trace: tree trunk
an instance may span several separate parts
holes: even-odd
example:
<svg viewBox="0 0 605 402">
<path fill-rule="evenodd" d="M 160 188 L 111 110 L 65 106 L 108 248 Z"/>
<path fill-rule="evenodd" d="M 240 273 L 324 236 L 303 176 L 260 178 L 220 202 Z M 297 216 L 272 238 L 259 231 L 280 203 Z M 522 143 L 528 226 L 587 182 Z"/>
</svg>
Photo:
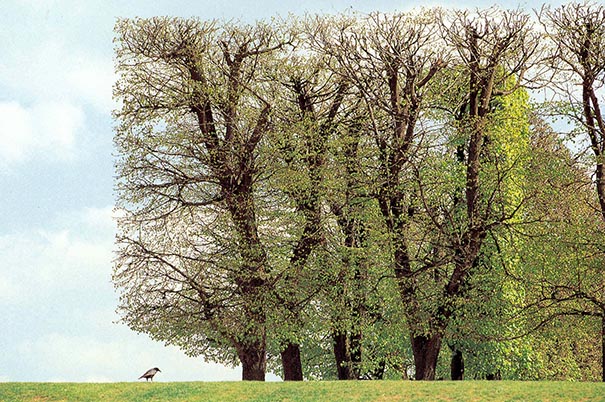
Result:
<svg viewBox="0 0 605 402">
<path fill-rule="evenodd" d="M 442 334 L 433 334 L 427 337 L 423 335 L 416 336 L 412 338 L 412 348 L 414 357 L 415 369 L 415 380 L 434 380 L 437 363 L 442 341 Z"/>
<path fill-rule="evenodd" d="M 451 361 L 451 380 L 456 381 L 460 381 L 464 379 L 464 362 L 463 355 L 461 351 L 456 349 L 453 353 Z"/>
<path fill-rule="evenodd" d="M 350 380 L 359 378 L 356 375 L 355 370 L 353 370 L 350 350 L 347 344 L 348 338 L 347 333 L 333 333 L 334 349 L 334 354 L 337 368 L 338 380 Z"/>
<path fill-rule="evenodd" d="M 300 349 L 300 345 L 290 342 L 281 353 L 282 365 L 283 371 L 284 381 L 303 381 L 303 376 Z"/>
<path fill-rule="evenodd" d="M 265 381 L 266 361 L 265 344 L 261 341 L 256 341 L 249 344 L 241 346 L 238 353 L 240 361 L 242 365 L 242 381 Z"/>
</svg>

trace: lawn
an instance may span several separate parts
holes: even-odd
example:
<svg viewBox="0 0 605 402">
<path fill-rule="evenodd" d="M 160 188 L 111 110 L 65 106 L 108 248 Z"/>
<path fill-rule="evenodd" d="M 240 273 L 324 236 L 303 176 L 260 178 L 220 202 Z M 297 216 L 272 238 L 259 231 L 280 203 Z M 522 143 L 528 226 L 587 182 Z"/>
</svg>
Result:
<svg viewBox="0 0 605 402">
<path fill-rule="evenodd" d="M 539 382 L 478 381 L 451 382 L 375 381 L 276 383 L 228 382 L 121 383 L 0 383 L 0 401 L 194 401 L 410 401 L 601 401 L 605 401 L 605 383 Z"/>
</svg>

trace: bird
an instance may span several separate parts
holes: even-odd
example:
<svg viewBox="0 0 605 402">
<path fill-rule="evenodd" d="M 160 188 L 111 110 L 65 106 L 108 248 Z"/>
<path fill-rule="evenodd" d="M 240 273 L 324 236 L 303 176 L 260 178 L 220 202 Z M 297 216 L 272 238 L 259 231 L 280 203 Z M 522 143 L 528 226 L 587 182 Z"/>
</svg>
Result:
<svg viewBox="0 0 605 402">
<path fill-rule="evenodd" d="M 155 367 L 148 370 L 142 375 L 137 379 L 145 378 L 147 382 L 149 380 L 153 381 L 153 378 L 156 373 L 161 371 L 159 368 Z"/>
</svg>

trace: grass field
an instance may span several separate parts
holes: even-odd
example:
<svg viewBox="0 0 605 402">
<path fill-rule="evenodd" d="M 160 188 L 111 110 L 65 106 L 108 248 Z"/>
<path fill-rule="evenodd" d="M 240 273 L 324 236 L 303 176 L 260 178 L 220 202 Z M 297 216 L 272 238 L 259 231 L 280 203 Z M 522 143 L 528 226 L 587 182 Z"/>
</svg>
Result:
<svg viewBox="0 0 605 402">
<path fill-rule="evenodd" d="M 84 383 L 0 383 L 0 401 L 197 401 L 413 401 L 605 401 L 605 383 L 535 382 L 479 381 L 447 382 L 379 381 L 341 382 L 265 383 L 239 382 L 210 383 L 198 382 L 166 383 L 102 383 L 98 384 Z"/>
</svg>

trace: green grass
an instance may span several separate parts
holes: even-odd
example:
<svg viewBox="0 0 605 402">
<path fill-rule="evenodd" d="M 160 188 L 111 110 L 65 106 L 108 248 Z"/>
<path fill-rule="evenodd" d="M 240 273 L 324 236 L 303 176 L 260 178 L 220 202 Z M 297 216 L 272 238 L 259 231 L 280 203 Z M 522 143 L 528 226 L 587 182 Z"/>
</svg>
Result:
<svg viewBox="0 0 605 402">
<path fill-rule="evenodd" d="M 314 401 L 495 401 L 605 401 L 605 383 L 535 382 L 482 381 L 448 382 L 378 381 L 275 383 L 237 382 L 211 383 L 198 382 L 164 383 L 104 383 L 100 384 L 80 383 L 0 383 L 0 401 L 198 401 L 289 401 L 293 402 Z"/>
</svg>

